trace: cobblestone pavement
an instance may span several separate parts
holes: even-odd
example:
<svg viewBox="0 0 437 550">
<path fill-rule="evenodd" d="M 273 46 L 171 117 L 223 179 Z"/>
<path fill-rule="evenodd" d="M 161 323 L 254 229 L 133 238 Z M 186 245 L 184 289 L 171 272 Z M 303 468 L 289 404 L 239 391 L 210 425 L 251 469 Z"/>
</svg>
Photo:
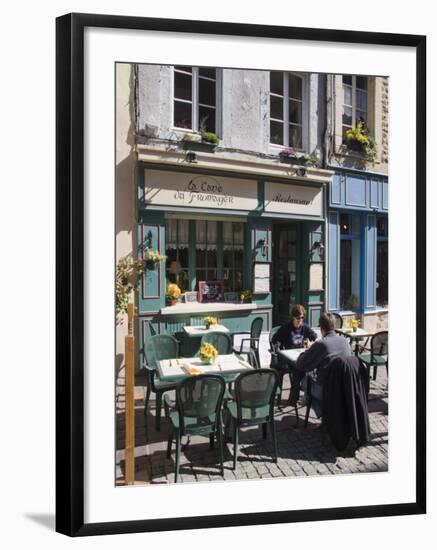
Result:
<svg viewBox="0 0 437 550">
<path fill-rule="evenodd" d="M 320 421 L 311 413 L 307 428 L 303 428 L 305 407 L 299 407 L 299 423 L 296 427 L 296 417 L 293 407 L 285 406 L 289 385 L 285 384 L 282 397 L 282 409 L 276 409 L 275 415 L 278 449 L 278 460 L 275 464 L 271 458 L 272 447 L 270 435 L 263 439 L 261 429 L 257 427 L 244 428 L 240 433 L 239 459 L 236 471 L 232 471 L 233 444 L 227 443 L 224 449 L 224 478 L 219 474 L 219 456 L 217 446 L 211 449 L 207 438 L 192 437 L 187 445 L 184 437 L 181 455 L 180 482 L 215 481 L 321 475 L 345 474 L 371 472 L 383 472 L 388 470 L 388 401 L 386 371 L 380 367 L 376 381 L 371 381 L 369 397 L 369 413 L 371 432 L 370 440 L 367 445 L 356 450 L 353 442 L 342 452 L 337 451 L 327 436 L 324 442 L 320 430 Z M 168 421 L 163 418 L 160 432 L 155 432 L 155 402 L 151 400 L 147 419 L 144 415 L 144 388 L 139 377 L 136 388 L 136 483 L 174 483 L 174 445 L 171 459 L 166 459 L 166 442 L 169 431 Z M 118 405 L 117 424 L 116 478 L 118 484 L 123 484 L 124 474 L 124 419 L 122 398 Z"/>
</svg>

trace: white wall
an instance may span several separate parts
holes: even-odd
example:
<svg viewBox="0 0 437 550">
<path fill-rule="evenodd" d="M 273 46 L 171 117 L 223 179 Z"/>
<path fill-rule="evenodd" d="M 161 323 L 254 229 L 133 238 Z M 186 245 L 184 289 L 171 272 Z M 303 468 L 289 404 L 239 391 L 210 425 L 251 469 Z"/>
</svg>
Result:
<svg viewBox="0 0 437 550">
<path fill-rule="evenodd" d="M 422 0 L 415 2 L 414 9 L 399 10 L 398 4 L 369 0 L 358 10 L 347 1 L 338 0 L 334 7 L 321 0 L 295 5 L 272 0 L 268 5 L 260 0 L 254 0 L 249 4 L 223 0 L 219 3 L 168 0 L 163 4 L 129 0 L 122 3 L 112 0 L 103 3 L 92 0 L 59 0 L 56 4 L 26 2 L 5 4 L 2 13 L 2 83 L 0 88 L 2 112 L 1 123 L 1 179 L 0 220 L 2 239 L 2 267 L 0 271 L 2 295 L 1 338 L 2 345 L 1 440 L 2 508 L 0 540 L 4 548 L 39 548 L 59 550 L 65 548 L 145 548 L 235 548 L 248 542 L 253 549 L 277 545 L 298 548 L 350 549 L 432 547 L 437 517 L 437 486 L 434 466 L 429 471 L 429 516 L 402 517 L 319 523 L 132 535 L 71 540 L 53 532 L 54 494 L 54 226 L 54 104 L 54 17 L 71 11 L 214 20 L 218 18 L 244 22 L 424 34 L 429 33 L 431 51 L 427 59 L 435 59 L 437 32 L 430 11 L 431 4 Z M 433 398 L 429 403 L 429 464 L 433 463 L 437 450 L 436 431 L 433 421 L 437 416 L 437 402 Z M 437 390 L 437 373 L 429 363 L 429 396 Z M 436 187 L 430 184 L 428 204 L 431 208 L 437 199 Z M 437 278 L 435 261 L 430 253 L 430 282 Z M 437 73 L 434 61 L 430 80 L 436 90 Z M 429 292 L 429 312 L 437 305 Z M 434 126 L 436 111 L 434 102 L 430 107 Z"/>
</svg>

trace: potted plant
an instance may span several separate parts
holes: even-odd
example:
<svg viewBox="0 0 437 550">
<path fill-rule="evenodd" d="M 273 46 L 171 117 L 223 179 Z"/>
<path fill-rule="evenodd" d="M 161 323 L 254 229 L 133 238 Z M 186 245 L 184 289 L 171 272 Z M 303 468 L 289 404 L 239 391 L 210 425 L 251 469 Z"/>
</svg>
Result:
<svg viewBox="0 0 437 550">
<path fill-rule="evenodd" d="M 216 134 L 212 132 L 203 131 L 199 134 L 184 134 L 181 141 L 182 145 L 185 150 L 201 151 L 206 152 L 214 152 L 216 147 L 219 143 L 220 140 Z"/>
<path fill-rule="evenodd" d="M 174 283 L 169 283 L 167 287 L 166 297 L 167 299 L 167 303 L 170 305 L 175 305 L 181 295 L 181 291 L 178 285 Z"/>
<path fill-rule="evenodd" d="M 244 291 L 240 293 L 240 299 L 241 303 L 251 303 L 252 299 L 252 291 L 250 290 L 244 290 Z"/>
<path fill-rule="evenodd" d="M 201 347 L 199 351 L 199 356 L 202 362 L 206 364 L 213 364 L 216 359 L 218 355 L 218 350 L 211 344 L 207 342 L 201 346 Z"/>
<path fill-rule="evenodd" d="M 285 148 L 280 151 L 278 155 L 280 162 L 290 164 L 309 166 L 315 165 L 317 163 L 317 159 L 312 155 L 305 153 L 298 155 L 296 151 L 292 148 Z"/>
<path fill-rule="evenodd" d="M 217 320 L 216 318 L 211 316 L 208 316 L 203 318 L 203 322 L 205 325 L 206 329 L 209 329 L 212 325 L 216 325 L 217 324 Z"/>
<path fill-rule="evenodd" d="M 147 249 L 144 256 L 145 268 L 149 270 L 155 270 L 157 267 L 160 261 L 166 260 L 166 256 L 160 254 L 157 250 Z"/>
<path fill-rule="evenodd" d="M 345 135 L 347 147 L 352 150 L 358 152 L 363 155 L 366 161 L 369 162 L 374 163 L 377 152 L 376 144 L 374 138 L 369 133 L 364 120 L 360 120 L 355 127 L 353 127 L 347 131 Z"/>
</svg>

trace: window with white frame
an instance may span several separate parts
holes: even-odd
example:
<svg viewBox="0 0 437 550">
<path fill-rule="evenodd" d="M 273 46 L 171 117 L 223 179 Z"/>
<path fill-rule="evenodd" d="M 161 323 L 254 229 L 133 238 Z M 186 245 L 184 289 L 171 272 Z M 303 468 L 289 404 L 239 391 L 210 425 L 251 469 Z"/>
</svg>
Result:
<svg viewBox="0 0 437 550">
<path fill-rule="evenodd" d="M 270 143 L 298 149 L 303 149 L 304 134 L 303 115 L 304 108 L 303 91 L 303 78 L 297 75 L 291 73 L 275 71 L 270 71 Z"/>
<path fill-rule="evenodd" d="M 363 76 L 347 75 L 343 75 L 342 79 L 343 95 L 342 120 L 342 135 L 344 136 L 348 130 L 357 125 L 360 121 L 364 122 L 367 128 L 369 127 L 368 112 L 368 78 Z"/>
<path fill-rule="evenodd" d="M 217 114 L 218 100 L 217 102 L 218 87 L 217 83 L 218 71 L 214 68 L 203 67 L 175 66 L 174 73 L 173 124 L 175 128 L 188 129 L 197 132 L 209 132 L 218 133 Z"/>
</svg>

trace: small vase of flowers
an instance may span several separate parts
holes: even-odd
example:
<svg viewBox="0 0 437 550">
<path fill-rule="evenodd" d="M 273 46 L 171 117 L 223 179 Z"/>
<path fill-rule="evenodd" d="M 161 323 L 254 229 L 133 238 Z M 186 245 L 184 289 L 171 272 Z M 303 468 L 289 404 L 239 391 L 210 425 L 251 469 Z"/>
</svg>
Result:
<svg viewBox="0 0 437 550">
<path fill-rule="evenodd" d="M 211 344 L 207 342 L 201 346 L 201 347 L 199 351 L 199 356 L 201 360 L 204 364 L 213 364 L 216 359 L 218 355 L 218 350 Z"/>
<path fill-rule="evenodd" d="M 167 294 L 166 292 L 167 303 L 171 305 L 175 305 L 180 297 L 181 295 L 181 291 L 178 285 L 174 283 L 170 283 L 167 287 Z"/>
<path fill-rule="evenodd" d="M 213 325 L 215 325 L 217 324 L 217 320 L 216 318 L 211 316 L 208 316 L 203 318 L 203 322 L 207 330 L 208 329 Z"/>
<path fill-rule="evenodd" d="M 145 252 L 144 256 L 144 260 L 145 268 L 149 270 L 155 270 L 161 261 L 165 260 L 166 256 L 160 254 L 157 250 L 147 249 Z"/>
</svg>

